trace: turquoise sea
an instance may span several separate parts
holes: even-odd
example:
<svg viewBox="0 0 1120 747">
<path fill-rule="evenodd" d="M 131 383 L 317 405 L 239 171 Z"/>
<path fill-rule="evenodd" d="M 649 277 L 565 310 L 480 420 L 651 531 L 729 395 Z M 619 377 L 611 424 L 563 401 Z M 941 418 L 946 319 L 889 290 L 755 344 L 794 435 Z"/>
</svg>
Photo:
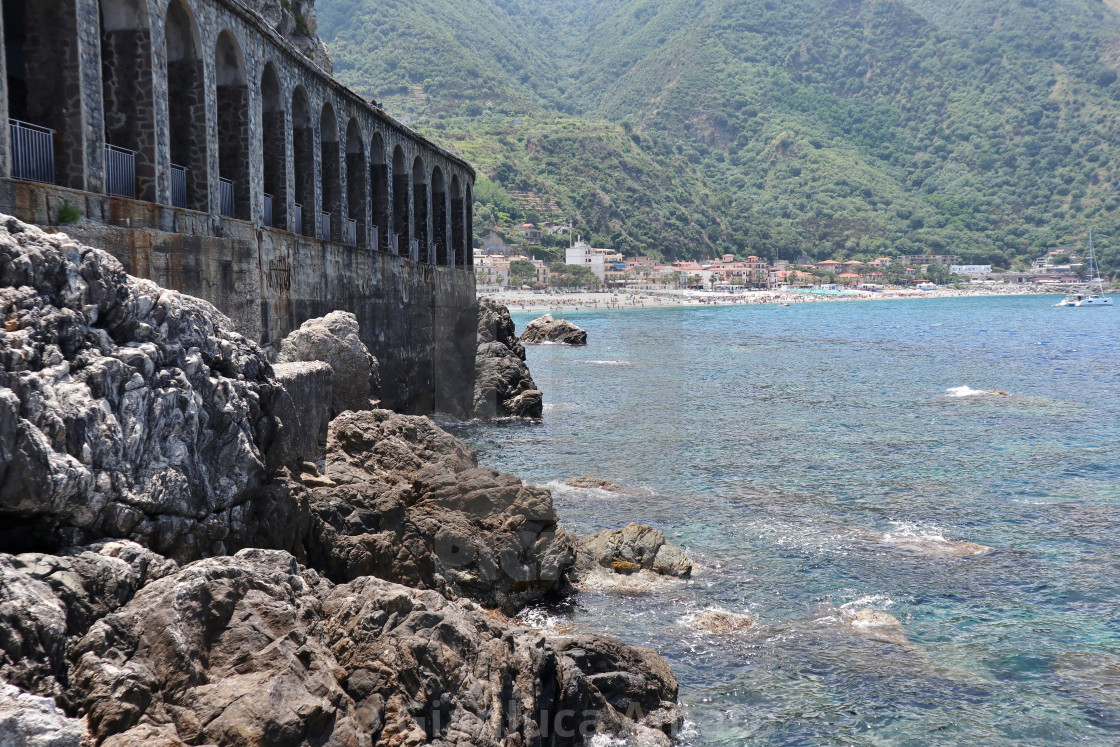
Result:
<svg viewBox="0 0 1120 747">
<path fill-rule="evenodd" d="M 792 744 L 1118 744 L 1120 731 L 1120 309 L 1057 309 L 1052 296 L 1011 297 L 569 313 L 590 335 L 587 349 L 543 345 L 529 350 L 529 364 L 547 402 L 543 423 L 458 424 L 451 429 L 479 450 L 481 462 L 552 489 L 562 523 L 578 536 L 635 521 L 654 525 L 699 565 L 693 580 L 640 591 L 598 590 L 524 613 L 530 624 L 602 631 L 661 652 L 678 675 L 687 722 L 682 745 Z M 757 625 L 745 633 L 721 637 L 688 627 L 693 616 L 709 608 L 750 614 Z M 621 493 L 565 487 L 562 481 L 582 474 L 609 479 L 631 490 Z M 896 617 L 905 633 L 851 623 L 856 610 L 874 610 Z M 995 551 L 959 556 L 954 541 L 977 543 Z M 518 329 L 534 316 L 516 314 Z M 975 394 L 960 387 L 1008 394 Z"/>
</svg>

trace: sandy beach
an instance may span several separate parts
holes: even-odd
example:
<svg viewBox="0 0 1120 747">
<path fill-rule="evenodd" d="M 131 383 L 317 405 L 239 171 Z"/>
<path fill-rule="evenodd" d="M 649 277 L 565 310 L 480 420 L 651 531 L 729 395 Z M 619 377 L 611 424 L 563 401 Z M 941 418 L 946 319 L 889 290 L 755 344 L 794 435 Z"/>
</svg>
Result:
<svg viewBox="0 0 1120 747">
<path fill-rule="evenodd" d="M 1001 288 L 987 288 L 944 289 L 924 291 L 906 289 L 877 292 L 749 291 L 732 294 L 702 291 L 653 291 L 581 292 L 479 291 L 479 296 L 490 298 L 506 306 L 512 312 L 530 312 L 535 313 L 589 310 L 617 310 L 650 308 L 695 307 L 718 305 L 751 305 L 865 301 L 930 298 L 1018 295 L 1028 295 L 1040 292 L 1008 286 Z"/>
</svg>

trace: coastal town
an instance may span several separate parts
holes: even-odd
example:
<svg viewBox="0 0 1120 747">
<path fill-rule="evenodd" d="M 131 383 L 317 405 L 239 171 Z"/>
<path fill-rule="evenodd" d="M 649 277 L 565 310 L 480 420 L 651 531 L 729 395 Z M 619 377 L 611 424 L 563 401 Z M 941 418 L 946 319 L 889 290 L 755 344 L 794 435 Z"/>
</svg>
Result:
<svg viewBox="0 0 1120 747">
<path fill-rule="evenodd" d="M 723 296 L 756 293 L 760 291 L 860 295 L 913 291 L 926 292 L 949 290 L 962 292 L 1013 293 L 1063 292 L 1087 281 L 1087 264 L 1075 248 L 1054 248 L 1025 267 L 1014 271 L 985 264 L 965 264 L 957 254 L 935 254 L 888 256 L 816 261 L 804 254 L 795 260 L 768 260 L 755 255 L 740 257 L 727 253 L 717 259 L 665 261 L 651 256 L 626 256 L 612 249 L 594 247 L 580 237 L 570 237 L 570 226 L 549 221 L 540 225 L 527 223 L 503 232 L 493 231 L 474 251 L 474 265 L 479 291 L 487 294 L 532 291 L 626 291 L 638 293 L 713 294 Z M 568 231 L 568 247 L 558 247 L 546 239 Z"/>
</svg>

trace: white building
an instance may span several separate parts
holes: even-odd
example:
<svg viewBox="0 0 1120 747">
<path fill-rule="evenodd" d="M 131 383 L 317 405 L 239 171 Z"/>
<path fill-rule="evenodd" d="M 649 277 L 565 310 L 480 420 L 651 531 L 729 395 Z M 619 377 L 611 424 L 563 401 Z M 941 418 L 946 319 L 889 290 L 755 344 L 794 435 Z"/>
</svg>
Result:
<svg viewBox="0 0 1120 747">
<path fill-rule="evenodd" d="M 992 265 L 950 265 L 950 272 L 953 274 L 967 276 L 979 276 L 992 274 Z"/>
<path fill-rule="evenodd" d="M 565 263 L 569 265 L 578 265 L 586 267 L 592 271 L 600 281 L 605 281 L 605 254 L 596 252 L 587 242 L 580 241 L 567 249 Z"/>
</svg>

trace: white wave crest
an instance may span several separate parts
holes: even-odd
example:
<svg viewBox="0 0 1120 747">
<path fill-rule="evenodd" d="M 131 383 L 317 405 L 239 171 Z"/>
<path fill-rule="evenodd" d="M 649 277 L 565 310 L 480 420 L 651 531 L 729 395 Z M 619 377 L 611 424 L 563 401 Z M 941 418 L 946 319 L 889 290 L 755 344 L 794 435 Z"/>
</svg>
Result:
<svg viewBox="0 0 1120 747">
<path fill-rule="evenodd" d="M 995 390 L 977 390 L 966 385 L 947 389 L 945 396 L 950 397 L 957 398 L 981 396 L 1008 396 L 1006 392 Z"/>
</svg>

